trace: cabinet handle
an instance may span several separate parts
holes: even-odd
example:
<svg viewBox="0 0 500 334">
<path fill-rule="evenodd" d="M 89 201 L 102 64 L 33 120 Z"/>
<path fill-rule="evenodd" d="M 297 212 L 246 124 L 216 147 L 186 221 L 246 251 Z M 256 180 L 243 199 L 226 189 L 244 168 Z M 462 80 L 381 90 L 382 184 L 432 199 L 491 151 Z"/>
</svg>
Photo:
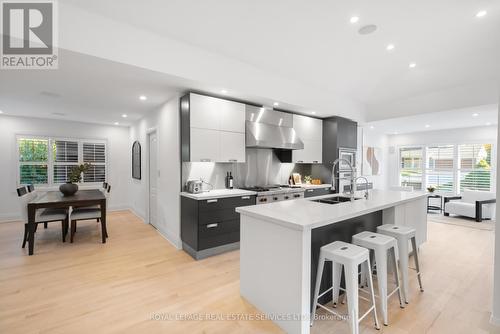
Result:
<svg viewBox="0 0 500 334">
<path fill-rule="evenodd" d="M 314 190 L 313 189 L 309 189 L 309 190 L 306 191 L 308 192 L 314 192 Z"/>
<path fill-rule="evenodd" d="M 250 199 L 250 196 L 242 196 L 241 199 L 246 200 L 246 199 Z"/>
<path fill-rule="evenodd" d="M 297 162 L 299 163 L 303 163 L 303 160 L 298 160 Z"/>
<path fill-rule="evenodd" d="M 201 162 L 211 162 L 211 159 L 200 159 Z"/>
<path fill-rule="evenodd" d="M 228 159 L 229 162 L 236 162 L 239 160 L 237 159 Z"/>
<path fill-rule="evenodd" d="M 318 163 L 318 160 L 314 160 L 313 163 Z"/>
<path fill-rule="evenodd" d="M 218 223 L 212 223 L 214 224 L 209 224 L 205 226 L 209 229 L 212 228 L 214 228 L 218 227 Z"/>
<path fill-rule="evenodd" d="M 207 200 L 207 203 L 214 203 L 218 202 L 218 199 L 210 199 L 212 200 Z"/>
</svg>

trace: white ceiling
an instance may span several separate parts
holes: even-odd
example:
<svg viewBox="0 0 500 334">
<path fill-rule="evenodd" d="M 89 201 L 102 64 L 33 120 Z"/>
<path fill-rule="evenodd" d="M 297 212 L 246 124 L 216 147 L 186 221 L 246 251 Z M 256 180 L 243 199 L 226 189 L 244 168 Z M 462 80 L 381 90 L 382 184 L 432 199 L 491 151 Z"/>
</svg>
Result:
<svg viewBox="0 0 500 334">
<path fill-rule="evenodd" d="M 389 119 L 385 120 L 370 122 L 363 124 L 365 131 L 372 131 L 389 135 L 441 130 L 459 128 L 493 126 L 498 125 L 498 117 L 499 109 L 498 104 L 492 104 L 475 107 L 444 111 Z"/>
<path fill-rule="evenodd" d="M 139 3 L 133 0 L 112 1 L 94 0 L 80 1 L 70 0 L 73 4 L 104 16 L 226 56 L 245 62 L 272 73 L 360 101 L 367 106 L 367 119 L 374 120 L 499 102 L 497 86 L 500 76 L 500 2 L 495 0 L 440 0 L 322 1 L 315 2 L 282 0 L 278 1 L 190 0 L 152 0 Z M 361 36 L 356 32 L 363 24 L 378 24 L 378 29 L 373 35 Z M 489 13 L 480 20 L 474 16 L 479 9 L 486 9 Z M 352 15 L 360 16 L 360 21 L 354 25 L 348 22 Z M 385 48 L 388 43 L 394 43 L 395 49 L 389 53 Z M 409 62 L 417 62 L 417 68 L 408 69 Z"/>
<path fill-rule="evenodd" d="M 23 71 L 9 70 L 1 71 L 0 80 L 0 109 L 7 115 L 62 119 L 94 123 L 111 124 L 118 122 L 122 125 L 129 125 L 160 105 L 181 89 L 178 82 L 171 84 L 170 78 L 163 74 L 86 55 L 60 50 L 60 57 L 59 69 L 47 71 L 41 70 Z M 148 96 L 146 101 L 139 100 L 140 95 Z M 121 114 L 126 114 L 128 118 L 122 118 Z"/>
</svg>

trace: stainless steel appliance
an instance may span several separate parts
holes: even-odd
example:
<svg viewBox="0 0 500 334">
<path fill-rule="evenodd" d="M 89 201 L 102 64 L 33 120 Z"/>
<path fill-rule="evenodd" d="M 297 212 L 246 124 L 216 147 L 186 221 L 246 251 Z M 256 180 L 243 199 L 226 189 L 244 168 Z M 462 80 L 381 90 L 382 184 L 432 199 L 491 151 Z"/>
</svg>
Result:
<svg viewBox="0 0 500 334">
<path fill-rule="evenodd" d="M 339 171 L 350 171 L 352 166 L 352 169 L 356 170 L 356 163 L 357 165 L 356 156 L 357 152 L 355 149 L 345 148 L 339 148 Z"/>
<path fill-rule="evenodd" d="M 187 192 L 196 194 L 202 192 L 202 186 L 203 182 L 200 180 L 188 180 L 187 183 L 186 188 Z"/>
<path fill-rule="evenodd" d="M 242 188 L 243 189 L 257 192 L 256 204 L 258 205 L 288 200 L 304 198 L 305 189 L 303 188 L 292 187 L 284 185 L 269 185 L 267 186 L 261 186 Z"/>
<path fill-rule="evenodd" d="M 338 193 L 351 193 L 352 187 L 352 181 L 355 176 L 352 171 L 339 171 L 338 178 L 339 186 Z"/>
<path fill-rule="evenodd" d="M 247 106 L 246 109 L 246 147 L 259 148 L 283 149 L 290 150 L 303 149 L 304 145 L 293 128 L 293 118 L 292 114 L 277 111 L 270 109 Z"/>
</svg>

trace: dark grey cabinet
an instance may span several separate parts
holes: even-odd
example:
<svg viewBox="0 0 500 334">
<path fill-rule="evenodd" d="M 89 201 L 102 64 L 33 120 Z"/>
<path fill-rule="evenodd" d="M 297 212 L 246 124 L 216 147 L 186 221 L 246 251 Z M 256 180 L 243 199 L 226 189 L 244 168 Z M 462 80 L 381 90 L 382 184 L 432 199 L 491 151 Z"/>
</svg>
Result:
<svg viewBox="0 0 500 334">
<path fill-rule="evenodd" d="M 318 196 L 327 195 L 331 193 L 330 187 L 325 187 L 327 188 L 320 188 L 306 189 L 304 195 L 305 198 Z"/>
<path fill-rule="evenodd" d="M 346 148 L 357 149 L 357 123 L 348 119 L 340 117 L 331 117 L 323 120 L 323 164 L 331 168 L 331 164 L 339 157 L 339 148 Z"/>
<path fill-rule="evenodd" d="M 238 207 L 252 205 L 256 205 L 256 196 L 243 196 L 202 200 L 198 200 L 182 196 L 181 199 L 181 237 L 183 245 L 183 249 L 196 259 L 200 259 L 226 251 L 238 248 L 238 244 L 240 237 L 240 219 L 239 214 L 234 210 Z"/>
</svg>

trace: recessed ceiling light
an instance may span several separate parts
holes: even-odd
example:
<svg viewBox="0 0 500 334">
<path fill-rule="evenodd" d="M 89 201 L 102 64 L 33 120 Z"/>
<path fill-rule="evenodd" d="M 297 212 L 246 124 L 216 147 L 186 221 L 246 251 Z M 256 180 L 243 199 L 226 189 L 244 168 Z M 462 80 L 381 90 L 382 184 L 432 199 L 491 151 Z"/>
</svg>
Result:
<svg viewBox="0 0 500 334">
<path fill-rule="evenodd" d="M 479 114 L 477 113 L 473 113 L 472 116 L 475 117 L 479 116 Z"/>
<path fill-rule="evenodd" d="M 370 129 L 374 129 L 375 128 L 372 124 L 372 126 L 370 126 Z"/>
<path fill-rule="evenodd" d="M 138 98 L 142 101 L 148 100 L 146 99 L 148 98 L 144 95 L 142 95 Z"/>
<path fill-rule="evenodd" d="M 353 24 L 358 22 L 359 21 L 359 17 L 355 16 L 354 16 L 350 18 L 350 23 L 351 23 Z"/>
<path fill-rule="evenodd" d="M 391 51 L 395 48 L 395 45 L 393 44 L 388 44 L 386 48 L 386 50 Z"/>
<path fill-rule="evenodd" d="M 400 134 L 397 132 L 392 133 L 395 135 L 396 135 Z"/>
<path fill-rule="evenodd" d="M 227 94 L 227 90 L 226 89 L 222 89 L 221 92 L 223 94 Z"/>
<path fill-rule="evenodd" d="M 480 10 L 480 11 L 476 13 L 476 17 L 480 18 L 485 16 L 487 15 L 487 11 L 485 10 Z"/>
<path fill-rule="evenodd" d="M 3 114 L 3 112 L 4 111 L 0 110 L 0 114 Z"/>
<path fill-rule="evenodd" d="M 431 125 L 427 124 L 426 123 L 425 128 L 430 128 L 430 126 Z"/>
<path fill-rule="evenodd" d="M 122 118 L 126 118 L 129 116 L 126 114 L 122 114 L 122 116 L 121 114 Z"/>
<path fill-rule="evenodd" d="M 358 31 L 358 33 L 362 35 L 367 35 L 372 33 L 376 31 L 377 30 L 377 26 L 373 24 L 372 24 L 361 27 Z"/>
<path fill-rule="evenodd" d="M 311 114 L 313 114 L 313 115 L 317 113 L 314 111 L 312 111 Z"/>
<path fill-rule="evenodd" d="M 411 62 L 409 65 L 409 68 L 415 68 L 416 67 L 416 63 L 415 62 Z"/>
<path fill-rule="evenodd" d="M 114 122 L 114 125 L 119 125 L 119 122 Z"/>
<path fill-rule="evenodd" d="M 487 122 L 486 125 L 487 126 L 489 126 L 493 124 L 491 122 Z"/>
<path fill-rule="evenodd" d="M 278 102 L 274 102 L 273 105 L 275 106 L 279 106 L 279 103 Z"/>
</svg>

